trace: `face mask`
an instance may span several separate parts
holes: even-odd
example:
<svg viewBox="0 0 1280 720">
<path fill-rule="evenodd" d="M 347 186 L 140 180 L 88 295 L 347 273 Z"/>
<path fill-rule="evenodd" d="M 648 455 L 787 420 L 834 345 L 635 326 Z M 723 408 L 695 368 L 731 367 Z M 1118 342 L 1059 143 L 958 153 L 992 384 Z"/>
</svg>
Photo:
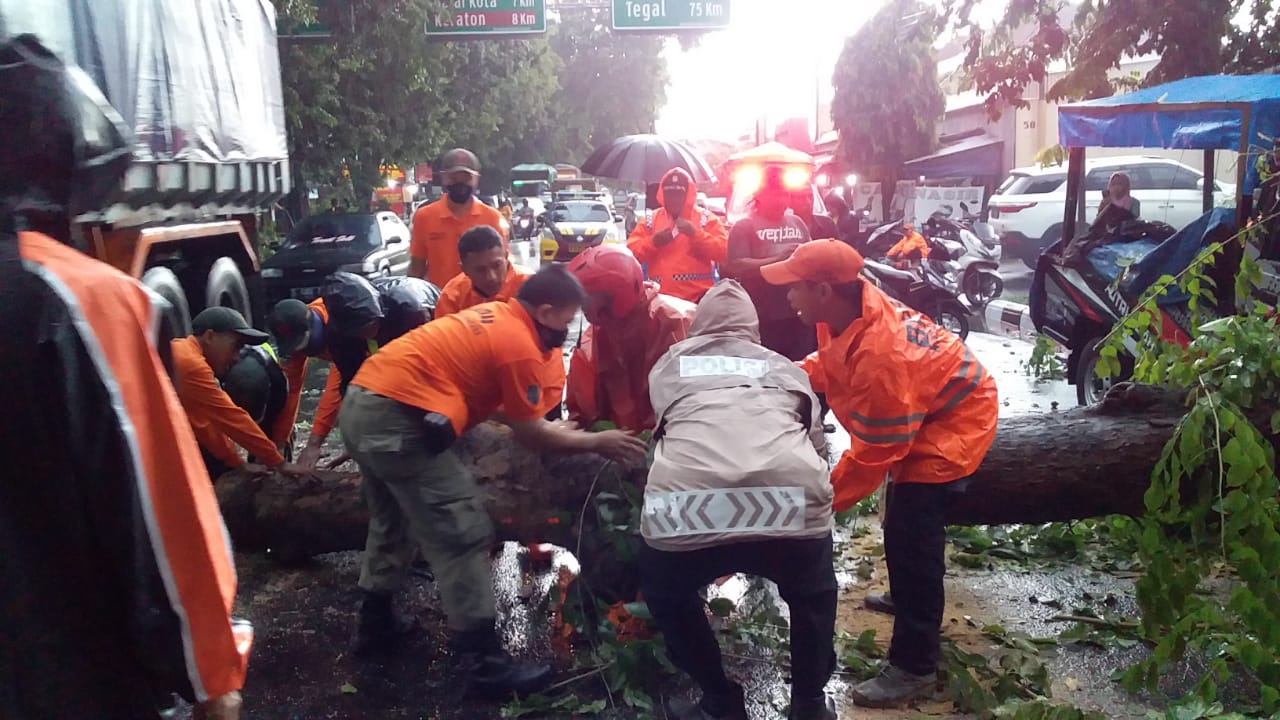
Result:
<svg viewBox="0 0 1280 720">
<path fill-rule="evenodd" d="M 474 190 L 468 183 L 455 183 L 446 187 L 447 194 L 450 201 L 456 204 L 464 204 L 471 200 Z"/>
<path fill-rule="evenodd" d="M 568 329 L 560 330 L 555 330 L 535 321 L 538 337 L 544 349 L 549 351 L 555 349 L 562 348 L 567 340 L 568 333 Z"/>
</svg>

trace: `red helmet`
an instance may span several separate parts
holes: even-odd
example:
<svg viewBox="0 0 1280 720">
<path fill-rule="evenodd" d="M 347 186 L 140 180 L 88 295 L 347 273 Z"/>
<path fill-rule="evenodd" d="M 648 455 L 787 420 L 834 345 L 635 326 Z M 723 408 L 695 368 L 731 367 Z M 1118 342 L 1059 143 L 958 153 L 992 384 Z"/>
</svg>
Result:
<svg viewBox="0 0 1280 720">
<path fill-rule="evenodd" d="M 638 304 L 643 296 L 643 271 L 640 264 L 630 252 L 618 246 L 602 245 L 584 250 L 569 263 L 568 268 L 578 279 L 588 294 L 605 293 L 611 295 L 611 302 L 604 312 L 616 318 L 624 317 Z"/>
</svg>

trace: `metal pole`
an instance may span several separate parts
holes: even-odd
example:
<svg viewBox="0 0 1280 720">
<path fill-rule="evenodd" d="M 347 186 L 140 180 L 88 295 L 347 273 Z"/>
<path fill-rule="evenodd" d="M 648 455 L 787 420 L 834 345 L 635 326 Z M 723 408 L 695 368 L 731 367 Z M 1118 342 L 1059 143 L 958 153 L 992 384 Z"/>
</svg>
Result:
<svg viewBox="0 0 1280 720">
<path fill-rule="evenodd" d="M 1203 174 L 1203 183 L 1202 194 L 1203 212 L 1207 213 L 1214 207 L 1214 189 L 1216 174 L 1215 162 L 1216 158 L 1216 151 L 1212 149 L 1207 149 L 1204 151 Z"/>
<path fill-rule="evenodd" d="M 1068 242 L 1075 238 L 1078 217 L 1083 213 L 1084 206 L 1083 199 L 1084 164 L 1084 148 L 1069 148 L 1064 220 L 1062 237 Z"/>
</svg>

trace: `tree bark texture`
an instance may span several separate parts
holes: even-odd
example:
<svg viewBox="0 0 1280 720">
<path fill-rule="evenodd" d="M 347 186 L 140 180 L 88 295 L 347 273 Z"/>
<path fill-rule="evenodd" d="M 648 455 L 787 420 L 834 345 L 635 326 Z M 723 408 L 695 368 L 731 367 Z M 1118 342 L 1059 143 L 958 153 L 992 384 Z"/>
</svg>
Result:
<svg viewBox="0 0 1280 720">
<path fill-rule="evenodd" d="M 1116 387 L 1100 407 L 1002 420 L 987 459 L 956 496 L 946 515 L 949 525 L 1032 523 L 1073 520 L 1105 515 L 1141 513 L 1152 467 L 1184 411 L 1178 396 L 1149 387 L 1124 384 Z M 619 544 L 632 545 L 634 540 L 597 531 L 602 526 L 625 523 L 625 485 L 634 493 L 644 482 L 643 469 L 625 470 L 594 455 L 538 455 L 515 442 L 508 428 L 488 422 L 470 431 L 455 446 L 486 495 L 499 538 L 524 542 L 548 542 L 579 552 L 586 573 L 598 562 L 604 575 L 611 560 L 595 554 L 611 555 Z M 322 472 L 314 483 L 277 476 L 255 478 L 233 471 L 217 481 L 217 491 L 226 523 L 238 549 L 267 550 L 287 561 L 327 552 L 363 548 L 367 518 L 356 473 Z M 601 513 L 596 506 L 603 503 L 614 511 Z"/>
</svg>

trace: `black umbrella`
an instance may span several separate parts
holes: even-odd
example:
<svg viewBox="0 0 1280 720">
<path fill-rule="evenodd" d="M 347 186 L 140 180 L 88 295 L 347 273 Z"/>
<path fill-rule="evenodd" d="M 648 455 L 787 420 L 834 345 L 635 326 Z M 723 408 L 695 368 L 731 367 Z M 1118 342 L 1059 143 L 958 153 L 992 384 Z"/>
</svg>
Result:
<svg viewBox="0 0 1280 720">
<path fill-rule="evenodd" d="M 589 175 L 643 183 L 656 183 L 670 170 L 676 167 L 685 168 L 697 183 L 715 182 L 715 174 L 700 155 L 685 144 L 649 134 L 624 136 L 596 149 L 581 167 L 582 172 Z"/>
</svg>

